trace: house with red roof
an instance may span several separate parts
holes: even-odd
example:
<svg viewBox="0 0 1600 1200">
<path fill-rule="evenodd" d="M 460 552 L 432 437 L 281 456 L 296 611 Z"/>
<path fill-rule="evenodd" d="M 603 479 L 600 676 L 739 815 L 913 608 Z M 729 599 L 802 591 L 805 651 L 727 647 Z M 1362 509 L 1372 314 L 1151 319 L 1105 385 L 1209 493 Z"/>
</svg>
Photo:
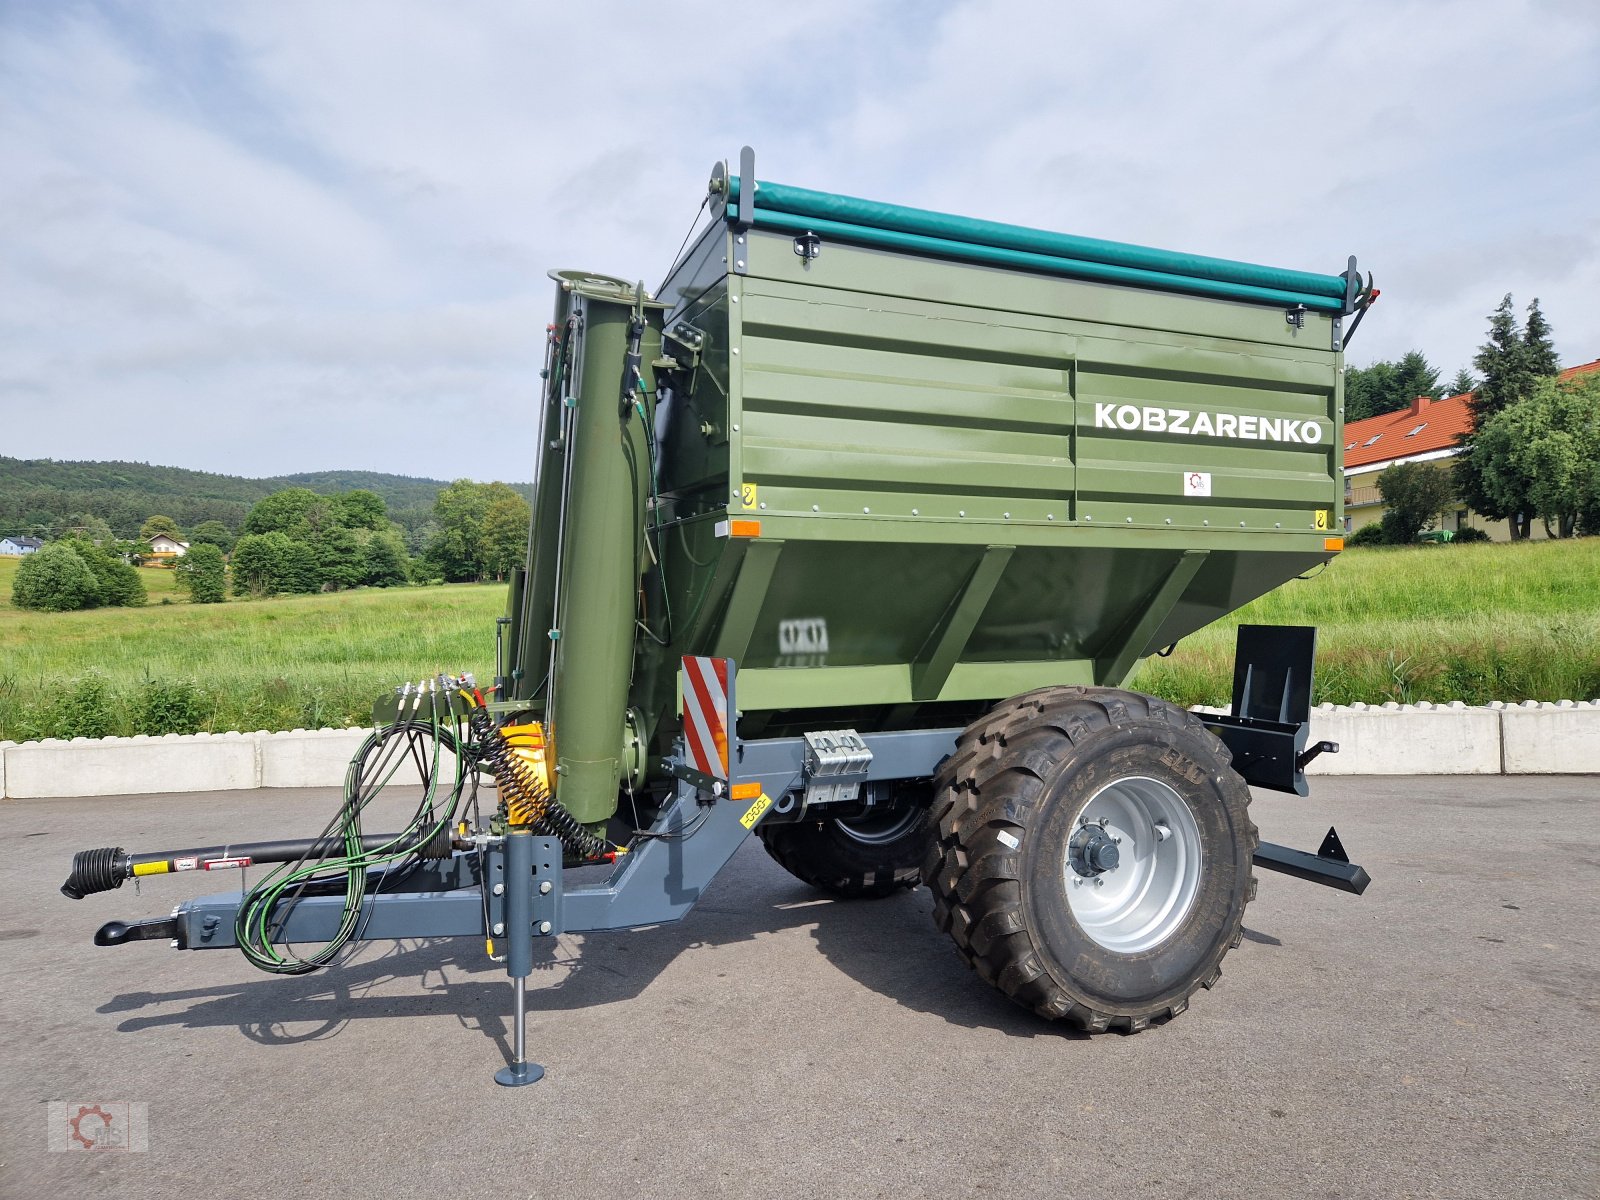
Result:
<svg viewBox="0 0 1600 1200">
<path fill-rule="evenodd" d="M 1404 462 L 1434 462 L 1446 470 L 1460 450 L 1459 440 L 1474 427 L 1469 392 L 1437 400 L 1425 396 L 1416 398 L 1408 408 L 1346 424 L 1344 441 L 1345 527 L 1347 534 L 1382 519 L 1384 508 L 1376 480 L 1387 467 Z M 1496 541 L 1510 541 L 1509 522 L 1492 520 L 1469 510 L 1464 504 L 1457 504 L 1439 515 L 1438 527 L 1455 533 L 1466 528 L 1479 528 Z M 1600 370 L 1600 359 L 1561 371 L 1559 378 L 1566 380 Z M 1541 522 L 1533 522 L 1533 537 L 1545 537 Z"/>
</svg>

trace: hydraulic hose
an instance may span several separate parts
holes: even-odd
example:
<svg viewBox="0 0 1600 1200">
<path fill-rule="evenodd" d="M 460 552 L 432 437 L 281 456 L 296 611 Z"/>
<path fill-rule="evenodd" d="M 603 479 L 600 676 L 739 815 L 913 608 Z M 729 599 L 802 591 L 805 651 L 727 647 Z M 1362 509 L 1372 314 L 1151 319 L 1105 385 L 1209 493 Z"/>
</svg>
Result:
<svg viewBox="0 0 1600 1200">
<path fill-rule="evenodd" d="M 456 849 L 452 829 L 465 794 L 476 791 L 479 768 L 487 768 L 500 788 L 508 825 L 559 839 L 568 854 L 592 861 L 623 852 L 592 832 L 555 799 L 539 774 L 524 760 L 492 718 L 468 678 L 439 677 L 402 693 L 394 721 L 369 735 L 348 766 L 341 808 L 316 838 L 205 846 L 137 855 L 117 846 L 78 851 L 60 891 L 72 900 L 117 888 L 129 879 L 170 873 L 272 864 L 273 868 L 241 897 L 234 921 L 235 940 L 248 962 L 272 974 L 305 974 L 328 964 L 359 931 L 390 870 L 406 859 L 445 859 Z M 408 824 L 395 834 L 365 834 L 361 827 L 364 810 L 409 760 L 417 768 L 424 793 Z M 298 899 L 310 895 L 336 895 L 343 890 L 344 908 L 335 934 L 315 950 L 295 952 L 281 944 L 286 922 Z M 455 777 L 447 792 L 439 787 L 442 754 L 448 749 L 455 756 Z"/>
<path fill-rule="evenodd" d="M 503 733 L 493 725 L 485 709 L 478 707 L 471 709 L 468 722 L 485 764 L 491 771 L 505 798 L 509 823 L 514 826 L 525 826 L 537 833 L 558 838 L 568 851 L 584 859 L 598 859 L 613 851 L 612 845 L 590 831 L 553 797 L 540 779 L 516 754 Z"/>
<path fill-rule="evenodd" d="M 402 696 L 400 719 L 369 736 L 347 770 L 344 801 L 339 812 L 306 854 L 282 864 L 245 894 L 235 917 L 235 939 L 246 959 L 265 972 L 290 975 L 306 974 L 327 965 L 356 934 L 371 898 L 369 871 L 388 868 L 447 834 L 471 772 L 464 746 L 441 721 L 452 714 L 443 676 L 433 685 L 419 688 L 407 717 Z M 296 900 L 312 888 L 338 882 L 342 875 L 345 901 L 339 927 L 328 941 L 313 951 L 296 954 L 276 944 Z M 363 811 L 408 759 L 417 764 L 425 792 L 407 828 L 370 849 L 360 828 Z M 435 807 L 442 749 L 447 741 L 456 752 L 455 781 L 442 811 Z M 425 742 L 431 742 L 432 756 L 424 754 Z"/>
</svg>

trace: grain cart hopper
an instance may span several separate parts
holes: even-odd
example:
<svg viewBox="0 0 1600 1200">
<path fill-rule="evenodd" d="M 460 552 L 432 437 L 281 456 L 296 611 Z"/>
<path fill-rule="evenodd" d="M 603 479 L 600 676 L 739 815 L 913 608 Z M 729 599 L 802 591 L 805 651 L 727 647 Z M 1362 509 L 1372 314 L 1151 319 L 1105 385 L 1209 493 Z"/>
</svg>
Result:
<svg viewBox="0 0 1600 1200">
<path fill-rule="evenodd" d="M 1135 1032 L 1180 1013 L 1238 940 L 1255 864 L 1358 893 L 1368 882 L 1332 836 L 1316 854 L 1258 842 L 1248 784 L 1306 795 L 1307 734 L 1314 632 L 1242 627 L 1231 716 L 1200 716 L 1122 687 L 1140 660 L 1330 558 L 1341 549 L 1341 349 L 1376 292 L 1355 271 L 1314 275 L 1037 231 L 760 182 L 749 150 L 709 180 L 710 222 L 656 290 L 595 274 L 558 272 L 536 443 L 536 494 L 526 568 L 513 578 L 492 687 L 441 675 L 399 688 L 351 769 L 342 806 L 322 836 L 308 841 L 139 853 L 113 848 L 78 854 L 64 892 L 75 897 L 172 870 L 278 863 L 249 889 L 183 903 L 169 919 L 104 925 L 99 945 L 160 937 L 188 949 L 239 947 L 262 969 L 296 973 L 326 964 L 352 938 L 482 937 L 514 980 L 516 1051 L 502 1083 L 538 1078 L 522 1047 L 525 988 L 535 938 L 680 919 L 751 831 L 794 876 L 841 897 L 881 896 L 925 882 L 937 922 L 980 975 L 1022 1005 L 1084 1029 Z M 367 834 L 361 810 L 408 755 L 426 788 L 413 818 L 399 833 Z"/>
</svg>

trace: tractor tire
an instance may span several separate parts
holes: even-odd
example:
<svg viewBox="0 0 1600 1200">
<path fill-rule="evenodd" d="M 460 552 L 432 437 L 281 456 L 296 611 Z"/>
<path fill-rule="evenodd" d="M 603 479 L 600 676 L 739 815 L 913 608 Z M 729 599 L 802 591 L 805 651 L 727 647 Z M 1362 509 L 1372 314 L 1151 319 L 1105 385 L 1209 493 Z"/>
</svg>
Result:
<svg viewBox="0 0 1600 1200">
<path fill-rule="evenodd" d="M 856 820 L 835 819 L 758 825 L 756 831 L 770 856 L 793 876 L 814 887 L 840 898 L 882 898 L 919 885 L 921 868 L 934 843 L 934 827 L 926 804 L 904 803 Z"/>
<path fill-rule="evenodd" d="M 1049 687 L 1009 699 L 966 730 L 935 780 L 936 843 L 924 865 L 923 877 L 934 896 L 934 919 L 976 972 L 1021 1006 L 1092 1033 L 1111 1029 L 1133 1033 L 1182 1013 L 1196 989 L 1215 985 L 1225 953 L 1240 943 L 1245 907 L 1256 891 L 1251 869 L 1259 835 L 1248 814 L 1249 788 L 1232 769 L 1230 753 L 1193 715 L 1174 705 L 1133 692 L 1107 688 Z"/>
</svg>

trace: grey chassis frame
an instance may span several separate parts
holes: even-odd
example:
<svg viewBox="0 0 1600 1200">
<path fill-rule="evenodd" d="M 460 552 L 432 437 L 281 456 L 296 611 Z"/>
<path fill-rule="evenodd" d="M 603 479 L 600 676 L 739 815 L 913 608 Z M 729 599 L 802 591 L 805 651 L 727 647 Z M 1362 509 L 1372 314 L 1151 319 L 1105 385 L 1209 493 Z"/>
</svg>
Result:
<svg viewBox="0 0 1600 1200">
<path fill-rule="evenodd" d="M 444 861 L 422 862 L 402 873 L 369 871 L 367 904 L 354 937 L 356 941 L 469 936 L 494 939 L 504 947 L 507 972 L 514 985 L 515 1015 L 513 1061 L 495 1074 L 498 1083 L 515 1087 L 539 1080 L 544 1069 L 527 1060 L 525 1045 L 526 978 L 531 972 L 533 939 L 562 933 L 622 929 L 676 922 L 687 914 L 774 801 L 804 786 L 805 741 L 801 737 L 738 743 L 730 781 L 716 791 L 681 778 L 670 801 L 632 851 L 620 856 L 606 881 L 564 889 L 560 842 L 516 831 L 478 851 L 459 852 Z M 960 729 L 884 733 L 865 738 L 873 754 L 863 782 L 929 776 L 954 748 Z M 242 893 L 224 893 L 199 898 L 181 905 L 164 925 L 183 949 L 217 949 L 237 946 L 234 931 Z M 311 895 L 300 898 L 274 920 L 276 941 L 317 943 L 329 940 L 341 924 L 345 903 L 343 895 Z M 758 796 L 745 800 L 726 799 L 734 784 L 759 785 Z M 685 764 L 671 759 L 668 770 L 685 774 Z"/>
<path fill-rule="evenodd" d="M 630 853 L 620 855 L 606 881 L 564 888 L 560 841 L 519 831 L 439 861 L 422 861 L 401 872 L 369 871 L 367 901 L 354 940 L 385 940 L 469 936 L 493 939 L 503 950 L 515 997 L 514 1060 L 495 1076 L 505 1086 L 535 1082 L 544 1072 L 525 1056 L 525 988 L 535 939 L 560 934 L 654 926 L 683 918 L 775 802 L 806 788 L 805 738 L 737 742 L 728 782 L 707 780 L 676 757 L 664 765 L 679 778 L 673 797 Z M 179 906 L 170 919 L 140 923 L 142 931 L 123 926 L 102 945 L 140 937 L 170 936 L 181 949 L 221 949 L 235 946 L 234 926 L 243 894 L 234 892 L 197 898 Z M 873 758 L 858 779 L 868 782 L 930 777 L 954 749 L 961 730 L 946 728 L 862 735 Z M 1366 873 L 1325 850 L 1317 856 L 1262 842 L 1255 857 L 1257 865 L 1357 893 L 1366 887 Z M 275 941 L 316 943 L 329 941 L 341 923 L 345 902 L 342 894 L 306 895 L 275 916 Z M 728 799 L 736 785 L 743 796 L 759 784 L 758 798 Z"/>
<path fill-rule="evenodd" d="M 675 922 L 687 914 L 758 821 L 743 822 L 755 800 L 717 798 L 681 779 L 674 795 L 634 851 L 620 856 L 606 881 L 563 889 L 559 847 L 550 839 L 535 838 L 534 866 L 527 880 L 535 936 L 631 928 Z M 375 870 L 369 875 L 370 902 L 355 937 L 365 940 L 495 935 L 496 926 L 507 924 L 508 897 L 515 888 L 515 876 L 506 865 L 510 836 L 486 851 L 482 868 L 474 851 L 460 852 L 442 862 L 424 863 L 401 877 Z M 865 735 L 874 757 L 864 779 L 878 781 L 928 776 L 954 748 L 960 729 L 942 729 Z M 759 783 L 763 795 L 778 798 L 804 785 L 803 738 L 738 743 L 734 783 Z M 180 949 L 206 949 L 235 947 L 234 925 L 241 894 L 234 892 L 201 897 L 180 906 L 174 916 Z M 325 942 L 339 926 L 345 901 L 342 894 L 301 898 L 281 920 L 280 942 Z M 488 873 L 487 906 L 479 884 Z"/>
</svg>

